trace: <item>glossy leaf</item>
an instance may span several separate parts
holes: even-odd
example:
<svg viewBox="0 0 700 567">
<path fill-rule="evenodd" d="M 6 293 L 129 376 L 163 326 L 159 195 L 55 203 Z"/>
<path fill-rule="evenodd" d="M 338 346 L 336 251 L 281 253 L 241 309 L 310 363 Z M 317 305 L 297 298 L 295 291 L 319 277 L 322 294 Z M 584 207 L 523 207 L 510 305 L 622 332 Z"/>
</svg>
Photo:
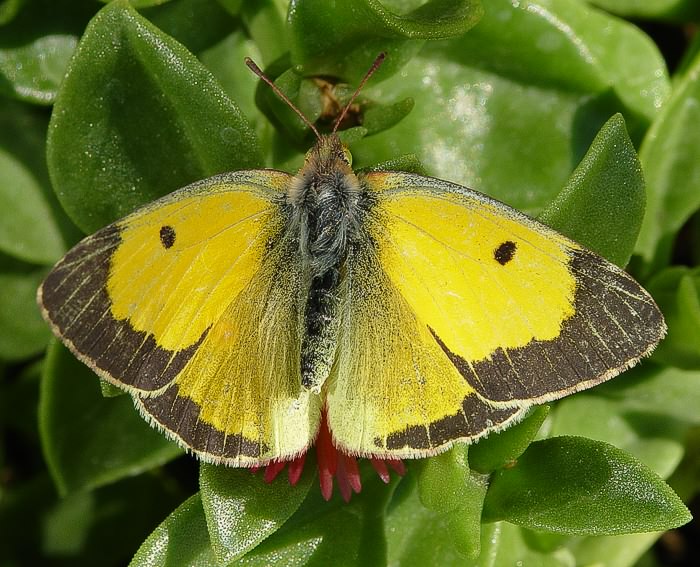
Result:
<svg viewBox="0 0 700 567">
<path fill-rule="evenodd" d="M 130 563 L 130 567 L 179 567 L 183 565 L 194 567 L 215 567 L 219 566 L 209 540 L 202 502 L 198 492 L 187 500 L 165 519 L 143 543 Z"/>
<path fill-rule="evenodd" d="M 171 0 L 129 0 L 129 2 L 134 8 L 141 9 L 160 5 L 165 4 L 171 2 Z M 99 0 L 100 2 L 107 3 L 112 0 Z"/>
<path fill-rule="evenodd" d="M 573 541 L 569 546 L 576 559 L 576 565 L 592 565 L 604 558 L 606 565 L 621 567 L 635 567 L 644 565 L 640 560 L 645 552 L 650 549 L 660 535 L 658 532 L 630 534 L 612 536 L 601 536 L 581 538 Z"/>
<path fill-rule="evenodd" d="M 691 518 L 687 509 L 672 489 L 642 463 L 612 445 L 579 437 L 558 437 L 533 443 L 513 467 L 497 471 L 494 475 L 486 497 L 484 508 L 484 521 L 504 520 L 529 528 L 575 535 L 605 535 L 669 529 L 687 523 Z"/>
<path fill-rule="evenodd" d="M 265 483 L 260 475 L 253 475 L 249 469 L 234 469 L 227 467 L 202 464 L 200 468 L 200 492 L 212 544 L 218 561 L 222 564 L 228 564 L 254 548 L 262 541 L 276 531 L 299 507 L 307 494 L 315 475 L 312 467 L 307 466 L 297 486 L 290 486 L 285 470 L 270 484 Z"/>
<path fill-rule="evenodd" d="M 618 100 L 647 126 L 656 114 L 668 91 L 667 74 L 663 60 L 653 42 L 635 26 L 596 10 L 588 9 L 580 0 L 530 0 L 514 3 L 503 0 L 496 0 L 485 5 L 486 13 L 482 23 L 470 34 L 465 35 L 461 42 L 465 49 L 461 54 L 464 61 L 481 68 L 496 68 L 506 75 L 517 79 L 521 82 L 557 86 L 564 90 L 597 93 L 601 99 Z M 481 56 L 472 50 L 493 33 L 501 35 L 502 42 Z M 511 33 L 506 36 L 498 24 L 507 20 L 507 27 Z M 537 68 L 530 69 L 532 61 L 537 61 Z"/>
<path fill-rule="evenodd" d="M 550 406 L 540 406 L 533 409 L 523 421 L 501 432 L 489 435 L 470 447 L 469 452 L 469 463 L 473 470 L 483 473 L 489 473 L 513 462 L 522 454 L 534 438 L 548 414 Z"/>
<path fill-rule="evenodd" d="M 36 289 L 45 275 L 44 270 L 21 270 L 5 271 L 0 268 L 0 360 L 20 360 L 39 353 L 47 346 L 51 333 L 41 317 L 36 302 Z"/>
<path fill-rule="evenodd" d="M 482 557 L 495 567 L 510 567 L 514 565 L 528 566 L 533 565 L 544 567 L 574 567 L 579 565 L 570 550 L 565 548 L 543 551 L 532 545 L 524 530 L 507 522 L 499 522 L 483 526 L 482 534 Z M 482 567 L 483 563 L 476 563 L 474 567 Z"/>
<path fill-rule="evenodd" d="M 286 10 L 286 3 L 273 0 L 258 0 L 254 2 L 244 2 L 241 13 L 241 17 L 249 34 L 260 50 L 262 58 L 259 63 L 267 65 L 284 55 L 288 49 L 286 40 L 287 30 L 285 26 Z M 228 3 L 233 0 L 224 0 Z"/>
<path fill-rule="evenodd" d="M 696 53 L 694 60 L 676 86 L 672 95 L 647 133 L 640 149 L 640 158 L 644 168 L 648 191 L 647 209 L 636 250 L 645 261 L 663 265 L 668 263 L 669 241 L 692 214 L 700 208 L 700 192 L 696 190 L 700 183 L 700 131 L 694 127 L 700 120 L 700 106 L 697 101 L 700 96 L 700 53 Z"/>
<path fill-rule="evenodd" d="M 62 36 L 47 36 L 34 39 L 31 43 L 16 47 L 0 46 L 0 72 L 12 88 L 10 92 L 20 99 L 45 104 L 49 104 L 53 102 L 64 73 L 70 59 L 77 44 L 77 37 L 70 35 Z M 48 59 L 47 54 L 52 58 Z"/>
<path fill-rule="evenodd" d="M 0 93 L 34 104 L 49 105 L 53 103 L 80 35 L 95 8 L 91 0 L 32 0 L 21 7 L 11 0 L 0 3 L 0 23 L 3 18 L 3 7 L 17 10 L 11 24 L 4 26 L 0 34 Z"/>
<path fill-rule="evenodd" d="M 292 0 L 288 14 L 288 24 L 292 61 L 297 71 L 303 75 L 326 75 L 341 78 L 356 85 L 379 52 L 388 52 L 387 60 L 378 72 L 377 76 L 387 76 L 393 73 L 420 48 L 422 39 L 442 39 L 463 34 L 477 23 L 482 13 L 479 0 L 429 0 L 411 11 L 409 2 L 403 5 L 407 13 L 399 14 L 390 11 L 378 0 L 337 0 L 330 11 L 325 0 Z"/>
<path fill-rule="evenodd" d="M 700 268 L 689 269 L 679 266 L 660 271 L 649 283 L 648 287 L 664 314 L 668 327 L 668 334 L 653 354 L 653 360 L 671 366 L 691 370 L 700 369 Z"/>
<path fill-rule="evenodd" d="M 105 398 L 101 395 L 97 377 L 58 343 L 53 343 L 47 357 L 42 384 L 39 414 L 40 432 L 44 454 L 53 479 L 61 494 L 97 487 L 153 468 L 181 454 L 181 450 L 145 422 L 134 408 L 130 396 Z"/>
<path fill-rule="evenodd" d="M 467 459 L 467 447 L 460 444 L 447 451 L 432 458 L 418 461 L 418 485 L 421 502 L 428 508 L 440 512 L 448 512 L 461 507 L 464 501 L 470 497 L 471 488 L 468 481 L 470 475 L 470 471 Z"/>
<path fill-rule="evenodd" d="M 633 140 L 655 115 L 669 88 L 665 67 L 657 51 L 639 30 L 626 25 L 616 33 L 620 23 L 573 0 L 555 2 L 514 2 L 496 0 L 484 4 L 485 15 L 476 27 L 460 38 L 429 44 L 397 74 L 366 90 L 366 95 L 378 100 L 414 98 L 415 110 L 393 128 L 365 140 L 351 148 L 359 166 L 388 160 L 402 154 L 415 153 L 431 174 L 484 192 L 534 215 L 555 198 L 568 179 L 574 165 L 581 160 L 598 131 L 613 114 L 624 111 Z M 613 92 L 626 91 L 634 77 L 636 95 L 622 100 Z M 627 68 L 621 58 L 635 63 Z M 636 69 L 632 78 L 629 69 Z"/>
<path fill-rule="evenodd" d="M 609 443 L 635 457 L 663 478 L 667 478 L 677 467 L 683 455 L 683 442 L 688 428 L 675 420 L 649 412 L 644 413 L 627 407 L 624 401 L 599 398 L 588 393 L 561 400 L 552 415 L 549 433 L 552 437 L 565 436 L 580 436 Z"/>
<path fill-rule="evenodd" d="M 77 225 L 88 233 L 122 216 L 137 207 L 197 179 L 221 172 L 260 165 L 262 160 L 257 141 L 247 121 L 205 68 L 183 47 L 143 19 L 124 0 L 119 0 L 108 5 L 93 19 L 81 40 L 56 104 L 50 128 L 48 155 L 52 179 L 63 206 Z M 75 140 L 81 140 L 81 151 L 76 151 Z"/>
<path fill-rule="evenodd" d="M 260 60 L 258 47 L 246 35 L 243 30 L 232 33 L 215 45 L 199 53 L 199 57 L 202 62 L 215 77 L 228 96 L 237 103 L 243 113 L 255 127 L 256 133 L 261 140 L 269 133 L 270 125 L 255 104 L 255 93 L 259 80 L 242 62 L 247 55 L 256 61 Z"/>
<path fill-rule="evenodd" d="M 415 466 L 418 472 L 418 491 L 420 500 L 425 507 L 438 513 L 441 523 L 443 523 L 456 550 L 463 555 L 474 558 L 479 554 L 480 521 L 483 500 L 486 493 L 486 479 L 471 474 L 467 460 L 467 447 L 459 444 L 448 451 L 429 459 L 420 460 Z"/>
<path fill-rule="evenodd" d="M 0 251 L 15 258 L 36 264 L 53 264 L 65 251 L 70 232 L 58 208 L 57 202 L 51 191 L 44 159 L 46 122 L 37 114 L 14 102 L 4 101 L 0 108 Z"/>
<path fill-rule="evenodd" d="M 700 21 L 700 5 L 694 0 L 588 0 L 590 3 L 616 14 L 634 18 L 658 18 L 664 20 L 675 20 L 680 21 L 689 20 Z"/>
<path fill-rule="evenodd" d="M 392 492 L 392 486 L 385 485 L 374 472 L 364 467 L 361 493 L 353 496 L 349 504 L 344 503 L 337 493 L 329 503 L 323 500 L 318 489 L 313 487 L 303 504 L 278 530 L 242 558 L 230 565 L 265 566 L 275 563 L 290 565 L 314 565 L 355 566 L 384 564 L 386 560 L 386 543 L 384 533 L 384 510 Z"/>
<path fill-rule="evenodd" d="M 11 21 L 15 17 L 17 13 L 25 2 L 25 0 L 2 0 L 0 3 L 0 25 L 4 25 Z"/>
<path fill-rule="evenodd" d="M 538 217 L 542 222 L 556 229 L 620 266 L 625 266 L 630 259 L 643 219 L 646 195 L 641 166 L 635 150 L 625 128 L 624 120 L 620 114 L 614 116 L 603 126 L 583 159 L 571 176 L 566 186 Z"/>
<path fill-rule="evenodd" d="M 125 565 L 133 555 L 133 551 L 145 538 L 149 532 L 177 501 L 173 492 L 163 488 L 162 480 L 150 475 L 140 475 L 96 490 L 76 492 L 61 498 L 57 497 L 55 488 L 47 474 L 41 474 L 29 479 L 17 477 L 0 504 L 0 524 L 3 528 L 3 536 L 0 540 L 0 555 L 5 565 L 44 565 L 53 563 L 80 567 Z M 41 527 L 34 528 L 41 517 Z M 115 537 L 115 526 L 118 526 L 118 537 Z"/>
<path fill-rule="evenodd" d="M 700 425 L 700 370 L 686 370 L 649 363 L 632 370 L 598 388 L 595 393 L 616 400 L 625 411 L 643 412 L 665 416 L 669 419 L 678 420 L 694 425 Z"/>
<path fill-rule="evenodd" d="M 465 567 L 482 567 L 486 565 L 497 567 L 512 567 L 516 565 L 554 567 L 572 567 L 576 565 L 570 552 L 565 549 L 542 552 L 532 548 L 524 539 L 520 528 L 506 522 L 481 525 L 479 558 L 467 557 L 457 538 L 454 523 L 461 523 L 462 530 L 470 529 L 469 524 L 460 521 L 459 513 L 441 514 L 425 508 L 420 502 L 415 478 L 409 474 L 396 490 L 386 516 L 388 551 L 388 565 L 399 565 L 403 567 L 422 567 L 426 565 L 457 565 Z"/>
<path fill-rule="evenodd" d="M 164 33 L 176 40 L 193 53 L 198 54 L 203 50 L 213 46 L 224 38 L 240 25 L 218 0 L 168 0 L 140 10 L 140 13 Z M 130 2 L 135 8 L 134 2 Z"/>
</svg>

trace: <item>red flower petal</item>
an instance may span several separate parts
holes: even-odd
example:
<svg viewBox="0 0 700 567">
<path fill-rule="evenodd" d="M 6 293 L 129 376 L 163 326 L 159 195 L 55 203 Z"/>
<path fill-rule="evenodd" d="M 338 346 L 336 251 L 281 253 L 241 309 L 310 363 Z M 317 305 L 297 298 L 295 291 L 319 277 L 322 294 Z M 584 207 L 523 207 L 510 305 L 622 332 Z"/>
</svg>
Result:
<svg viewBox="0 0 700 567">
<path fill-rule="evenodd" d="M 357 493 L 361 491 L 361 478 L 356 457 L 341 452 L 334 446 L 327 422 L 326 415 L 324 410 L 316 443 L 317 463 L 321 493 L 324 499 L 329 501 L 332 496 L 334 477 L 336 478 L 341 496 L 346 502 L 350 501 L 353 492 Z M 306 452 L 290 461 L 279 461 L 268 464 L 265 468 L 264 482 L 271 483 L 288 463 L 288 477 L 290 485 L 296 485 L 302 475 L 305 461 Z M 390 483 L 389 467 L 402 477 L 406 471 L 403 461 L 396 459 L 383 459 L 371 457 L 370 461 L 373 467 L 383 482 Z M 261 467 L 251 467 L 253 473 Z"/>
<path fill-rule="evenodd" d="M 406 470 L 405 465 L 402 460 L 398 459 L 386 459 L 385 461 L 399 476 L 403 476 L 406 474 Z"/>
<path fill-rule="evenodd" d="M 370 461 L 373 467 L 383 482 L 387 485 L 390 481 L 390 475 L 385 460 L 375 458 L 371 458 Z"/>
<path fill-rule="evenodd" d="M 289 463 L 288 473 L 288 477 L 290 485 L 295 486 L 298 482 L 303 472 L 304 465 L 306 456 L 306 453 L 304 453 Z"/>
<path fill-rule="evenodd" d="M 266 466 L 264 475 L 263 480 L 268 484 L 272 482 L 283 469 L 287 463 L 286 461 L 278 461 L 269 464 Z"/>
</svg>

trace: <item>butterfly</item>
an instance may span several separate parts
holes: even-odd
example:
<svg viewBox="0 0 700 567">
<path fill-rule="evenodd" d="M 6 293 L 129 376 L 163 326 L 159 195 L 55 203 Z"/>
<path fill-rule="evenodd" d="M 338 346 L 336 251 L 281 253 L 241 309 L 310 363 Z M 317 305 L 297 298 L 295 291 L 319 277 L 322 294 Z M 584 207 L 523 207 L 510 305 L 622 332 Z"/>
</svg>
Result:
<svg viewBox="0 0 700 567">
<path fill-rule="evenodd" d="M 318 138 L 297 175 L 266 169 L 226 173 L 189 185 L 146 206 L 81 241 L 51 270 L 37 293 L 43 316 L 68 348 L 103 379 L 128 391 L 144 418 L 206 462 L 250 467 L 291 460 L 309 450 L 325 419 L 336 447 L 345 454 L 386 459 L 415 458 L 436 454 L 459 442 L 471 442 L 516 422 L 532 407 L 599 384 L 628 368 L 650 352 L 666 332 L 663 317 L 650 295 L 623 270 L 550 228 L 483 194 L 447 181 L 401 171 L 354 173 L 348 152 L 335 132 L 321 136 L 310 123 Z"/>
</svg>

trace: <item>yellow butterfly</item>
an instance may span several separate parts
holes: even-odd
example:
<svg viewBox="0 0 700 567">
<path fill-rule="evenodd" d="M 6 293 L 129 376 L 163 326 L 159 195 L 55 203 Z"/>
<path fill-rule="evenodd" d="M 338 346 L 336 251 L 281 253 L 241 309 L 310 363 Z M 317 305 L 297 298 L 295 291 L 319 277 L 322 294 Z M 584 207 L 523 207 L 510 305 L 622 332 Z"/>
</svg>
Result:
<svg viewBox="0 0 700 567">
<path fill-rule="evenodd" d="M 238 171 L 209 178 L 173 193 L 84 239 L 55 266 L 37 293 L 44 316 L 69 349 L 102 378 L 127 390 L 148 421 L 207 462 L 253 467 L 296 458 L 314 444 L 324 414 L 335 446 L 346 454 L 387 459 L 423 457 L 441 452 L 456 442 L 470 442 L 518 421 L 530 407 L 595 385 L 628 368 L 653 349 L 665 332 L 663 317 L 649 294 L 625 272 L 560 234 L 493 199 L 450 182 L 403 172 L 353 173 L 348 153 L 335 134 L 320 136 L 297 175 L 271 170 Z"/>
</svg>

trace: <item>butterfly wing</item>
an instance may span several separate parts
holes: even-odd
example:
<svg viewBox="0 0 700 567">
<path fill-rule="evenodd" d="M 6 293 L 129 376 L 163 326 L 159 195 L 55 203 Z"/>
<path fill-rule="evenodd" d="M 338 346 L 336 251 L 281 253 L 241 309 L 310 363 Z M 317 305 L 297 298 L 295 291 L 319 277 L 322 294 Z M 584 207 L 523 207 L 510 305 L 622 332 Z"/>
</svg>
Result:
<svg viewBox="0 0 700 567">
<path fill-rule="evenodd" d="M 528 407 L 584 389 L 614 376 L 647 354 L 663 336 L 666 325 L 651 297 L 623 271 L 556 232 L 498 202 L 460 186 L 421 176 L 399 173 L 371 173 L 363 179 L 375 202 L 365 223 L 364 246 L 349 256 L 344 287 L 345 301 L 338 358 L 328 388 L 328 420 L 337 442 L 353 453 L 408 457 L 431 454 L 458 440 L 472 440 L 518 419 Z"/>
<path fill-rule="evenodd" d="M 279 203 L 290 176 L 277 171 L 252 171 L 217 176 L 175 192 L 83 240 L 56 265 L 38 292 L 44 316 L 69 348 L 103 378 L 133 393 L 137 406 L 150 421 L 206 460 L 237 465 L 255 465 L 300 453 L 313 441 L 320 417 L 319 401 L 300 387 L 298 326 L 302 304 L 299 262 L 284 232 L 285 222 Z"/>
</svg>

